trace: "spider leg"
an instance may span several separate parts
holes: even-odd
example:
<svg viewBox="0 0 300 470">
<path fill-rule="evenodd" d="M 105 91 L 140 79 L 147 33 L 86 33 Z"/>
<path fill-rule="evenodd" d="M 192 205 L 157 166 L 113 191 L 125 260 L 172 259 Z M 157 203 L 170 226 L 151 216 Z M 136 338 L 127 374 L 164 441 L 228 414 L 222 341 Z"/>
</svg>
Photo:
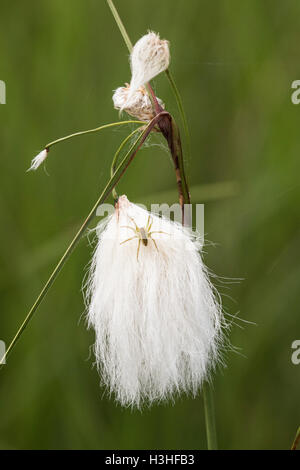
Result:
<svg viewBox="0 0 300 470">
<path fill-rule="evenodd" d="M 149 233 L 152 226 L 153 222 L 153 218 L 149 215 L 149 219 L 148 219 L 150 223 L 148 227 L 147 225 L 147 230 Z"/>
<path fill-rule="evenodd" d="M 120 226 L 120 228 L 128 228 L 134 231 L 135 233 L 136 231 L 136 229 L 132 228 L 134 227 L 128 226 Z"/>
<path fill-rule="evenodd" d="M 145 228 L 146 231 L 148 228 L 150 218 L 150 214 L 149 214 Z"/>
<path fill-rule="evenodd" d="M 161 233 L 165 234 L 170 235 L 170 234 L 163 231 L 151 231 L 153 232 L 149 232 L 148 235 L 149 236 L 150 236 L 154 233 Z"/>
<path fill-rule="evenodd" d="M 159 252 L 159 250 L 156 243 L 154 239 L 150 237 L 153 242 L 155 246 L 157 251 Z"/>
<path fill-rule="evenodd" d="M 137 232 L 139 231 L 139 229 L 136 223 L 133 218 L 128 215 L 128 216 L 130 219 L 134 224 Z"/>
<path fill-rule="evenodd" d="M 124 243 L 134 239 L 136 238 L 140 238 L 136 236 L 132 236 L 134 237 L 131 237 L 127 239 L 120 243 L 120 245 L 124 244 Z"/>
<path fill-rule="evenodd" d="M 140 250 L 141 238 L 139 238 L 138 246 L 137 253 L 137 262 L 138 260 L 139 252 Z"/>
<path fill-rule="evenodd" d="M 151 215 L 149 214 L 147 221 L 147 223 L 145 227 L 145 231 L 148 232 L 150 228 L 151 220 Z"/>
</svg>

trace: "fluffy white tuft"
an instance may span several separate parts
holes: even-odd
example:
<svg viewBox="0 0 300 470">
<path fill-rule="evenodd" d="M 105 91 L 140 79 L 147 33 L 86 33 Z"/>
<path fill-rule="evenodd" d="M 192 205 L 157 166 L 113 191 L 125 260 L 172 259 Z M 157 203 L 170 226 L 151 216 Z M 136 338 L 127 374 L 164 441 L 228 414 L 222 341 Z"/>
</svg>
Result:
<svg viewBox="0 0 300 470">
<path fill-rule="evenodd" d="M 115 213 L 97 226 L 98 243 L 93 257 L 88 281 L 86 286 L 87 316 L 89 326 L 94 328 L 96 336 L 95 349 L 96 360 L 104 383 L 123 406 L 137 406 L 171 398 L 179 392 L 190 392 L 194 395 L 216 363 L 222 338 L 222 311 L 209 279 L 199 251 L 200 244 L 194 234 L 180 225 L 151 214 L 152 226 L 149 232 L 161 232 L 152 234 L 158 249 L 150 238 L 146 247 L 141 241 L 139 255 L 137 260 L 138 237 L 120 244 L 135 235 L 134 226 L 146 227 L 149 217 L 149 212 L 129 202 L 125 195 L 119 198 Z"/>
<path fill-rule="evenodd" d="M 142 121 L 150 121 L 155 115 L 151 101 L 145 88 L 140 86 L 133 94 L 129 103 L 128 98 L 130 87 L 127 83 L 125 87 L 120 87 L 115 90 L 113 97 L 113 101 L 115 109 L 126 112 L 130 115 Z M 164 103 L 158 97 L 157 99 L 158 103 L 164 108 Z"/>
<path fill-rule="evenodd" d="M 149 33 L 140 38 L 134 46 L 130 56 L 130 60 L 132 76 L 130 87 L 131 90 L 130 95 L 130 99 L 133 93 L 141 86 L 148 82 L 163 71 L 167 69 L 169 65 L 170 59 L 169 45 L 168 41 L 160 39 L 159 35 L 153 32 L 149 32 Z"/>
<path fill-rule="evenodd" d="M 43 162 L 47 157 L 48 153 L 48 151 L 47 149 L 43 149 L 36 157 L 32 159 L 30 168 L 26 171 L 36 170 Z"/>
</svg>

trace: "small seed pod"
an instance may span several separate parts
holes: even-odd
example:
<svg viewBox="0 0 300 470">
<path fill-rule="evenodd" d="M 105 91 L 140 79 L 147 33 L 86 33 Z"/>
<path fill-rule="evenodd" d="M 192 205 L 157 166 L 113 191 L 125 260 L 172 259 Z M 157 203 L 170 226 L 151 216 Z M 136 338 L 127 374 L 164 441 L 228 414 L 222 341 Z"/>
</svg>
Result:
<svg viewBox="0 0 300 470">
<path fill-rule="evenodd" d="M 130 89 L 129 84 L 126 84 L 126 87 L 119 87 L 115 92 L 113 96 L 113 101 L 115 109 L 122 111 L 124 110 L 126 113 L 142 121 L 150 121 L 155 115 L 151 101 L 147 92 L 144 87 L 139 87 L 132 95 L 130 102 L 128 102 L 128 97 Z M 163 102 L 158 97 L 157 100 L 161 107 L 164 108 Z"/>
<path fill-rule="evenodd" d="M 87 318 L 89 326 L 94 328 L 96 337 L 95 348 L 96 361 L 104 384 L 122 405 L 137 407 L 170 398 L 180 392 L 190 392 L 195 395 L 202 383 L 216 363 L 219 356 L 219 347 L 222 342 L 221 326 L 223 322 L 222 310 L 208 277 L 206 268 L 199 253 L 199 242 L 194 233 L 178 224 L 157 216 L 129 202 L 126 196 L 120 196 L 114 213 L 97 227 L 98 243 L 94 254 L 86 287 Z"/>
</svg>

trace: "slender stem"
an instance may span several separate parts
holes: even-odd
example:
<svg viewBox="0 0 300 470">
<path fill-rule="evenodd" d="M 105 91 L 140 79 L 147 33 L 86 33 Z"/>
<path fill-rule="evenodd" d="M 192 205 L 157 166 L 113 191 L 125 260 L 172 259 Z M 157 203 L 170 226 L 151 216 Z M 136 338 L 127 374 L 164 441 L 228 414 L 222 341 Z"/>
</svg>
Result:
<svg viewBox="0 0 300 470">
<path fill-rule="evenodd" d="M 149 81 L 145 86 L 146 88 L 146 90 L 150 98 L 153 109 L 154 110 L 156 114 L 158 114 L 164 109 L 160 105 L 151 85 Z"/>
<path fill-rule="evenodd" d="M 190 204 L 190 196 L 187 178 L 185 174 L 184 163 L 182 148 L 179 129 L 173 117 L 172 119 L 172 131 L 174 148 L 174 152 L 176 156 L 176 164 L 178 167 L 181 179 L 184 204 Z"/>
<path fill-rule="evenodd" d="M 212 389 L 207 381 L 203 385 L 202 391 L 204 400 L 205 419 L 206 425 L 207 442 L 208 450 L 218 450 L 217 439 L 216 427 L 215 420 L 215 414 L 213 394 Z"/>
<path fill-rule="evenodd" d="M 190 149 L 190 134 L 187 120 L 183 105 L 182 99 L 173 77 L 170 72 L 168 68 L 165 72 L 170 84 L 176 99 L 177 104 L 183 125 L 186 137 L 188 158 L 189 160 L 191 154 Z"/>
<path fill-rule="evenodd" d="M 165 111 L 163 119 L 158 123 L 160 129 L 168 144 L 174 165 L 175 174 L 176 178 L 179 197 L 179 202 L 181 207 L 182 215 L 182 225 L 190 225 L 190 221 L 185 217 L 185 204 L 190 204 L 190 196 L 187 181 L 185 175 L 184 168 L 184 164 L 179 130 L 174 119 L 169 113 Z"/>
<path fill-rule="evenodd" d="M 45 146 L 45 149 L 48 149 L 54 145 L 59 143 L 70 139 L 74 137 L 97 132 L 103 129 L 112 127 L 119 126 L 126 124 L 141 124 L 139 125 L 147 124 L 147 122 L 145 122 L 137 120 L 129 120 L 127 121 L 122 121 L 103 125 L 99 127 L 87 130 L 74 133 L 64 137 L 58 139 L 49 143 Z"/>
<path fill-rule="evenodd" d="M 98 206 L 104 202 L 124 173 L 139 149 L 155 125 L 158 119 L 156 116 L 152 121 L 150 121 L 142 133 L 138 137 L 130 148 L 117 168 L 114 174 L 110 179 L 82 225 L 56 266 L 24 320 L 10 344 L 0 362 L 0 369 L 2 368 L 8 356 L 14 347 L 20 337 L 39 306 L 54 282 L 64 265 L 79 242 L 82 235 L 91 221 L 95 216 Z"/>
<path fill-rule="evenodd" d="M 123 140 L 115 154 L 111 165 L 111 178 L 115 174 L 117 162 L 119 155 L 122 150 L 127 143 L 132 137 L 134 134 L 141 130 L 141 128 L 137 128 L 132 132 Z M 118 196 L 115 188 L 113 188 L 112 193 L 112 195 L 115 201 L 118 199 Z"/>
<path fill-rule="evenodd" d="M 110 8 L 119 29 L 126 45 L 130 53 L 133 47 L 132 43 L 125 28 L 123 23 L 118 13 L 117 9 L 116 9 L 112 0 L 107 0 L 108 5 Z"/>
<path fill-rule="evenodd" d="M 294 441 L 292 445 L 291 450 L 296 450 L 300 441 L 300 427 L 299 427 L 296 434 Z"/>
</svg>

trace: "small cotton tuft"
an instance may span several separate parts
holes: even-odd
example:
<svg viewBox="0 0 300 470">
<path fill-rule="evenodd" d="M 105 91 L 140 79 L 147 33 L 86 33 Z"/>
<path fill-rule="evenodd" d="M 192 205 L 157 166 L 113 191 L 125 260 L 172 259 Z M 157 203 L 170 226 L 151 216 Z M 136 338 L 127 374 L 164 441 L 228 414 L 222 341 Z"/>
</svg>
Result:
<svg viewBox="0 0 300 470">
<path fill-rule="evenodd" d="M 33 159 L 32 159 L 30 168 L 26 171 L 38 170 L 37 169 L 43 162 L 47 157 L 49 149 L 44 149 Z"/>
<path fill-rule="evenodd" d="M 114 214 L 98 225 L 97 230 L 98 243 L 93 256 L 89 278 L 86 285 L 87 318 L 89 326 L 94 328 L 96 337 L 95 348 L 96 361 L 104 384 L 123 406 L 140 406 L 171 398 L 180 392 L 191 392 L 194 396 L 219 358 L 219 347 L 222 342 L 222 329 L 223 319 L 222 310 L 208 277 L 206 268 L 199 253 L 200 244 L 194 233 L 178 224 L 157 216 L 129 202 L 125 195 L 118 200 Z M 136 227 L 143 227 L 148 235 L 147 245 L 137 235 Z"/>
<path fill-rule="evenodd" d="M 167 40 L 161 40 L 158 34 L 150 32 L 141 38 L 140 38 L 134 46 L 130 56 L 130 60 L 132 76 L 131 83 L 130 82 L 131 93 L 133 93 L 141 86 L 147 83 L 160 73 L 168 68 L 170 60 L 169 43 Z"/>
<path fill-rule="evenodd" d="M 130 87 L 127 83 L 125 87 L 119 87 L 115 92 L 113 96 L 113 101 L 115 109 L 122 111 L 124 110 L 126 113 L 142 121 L 150 121 L 155 115 L 151 101 L 147 92 L 144 87 L 139 87 L 132 95 L 130 102 L 128 102 L 128 96 L 130 91 Z M 158 104 L 164 109 L 164 103 L 157 97 Z"/>
</svg>

